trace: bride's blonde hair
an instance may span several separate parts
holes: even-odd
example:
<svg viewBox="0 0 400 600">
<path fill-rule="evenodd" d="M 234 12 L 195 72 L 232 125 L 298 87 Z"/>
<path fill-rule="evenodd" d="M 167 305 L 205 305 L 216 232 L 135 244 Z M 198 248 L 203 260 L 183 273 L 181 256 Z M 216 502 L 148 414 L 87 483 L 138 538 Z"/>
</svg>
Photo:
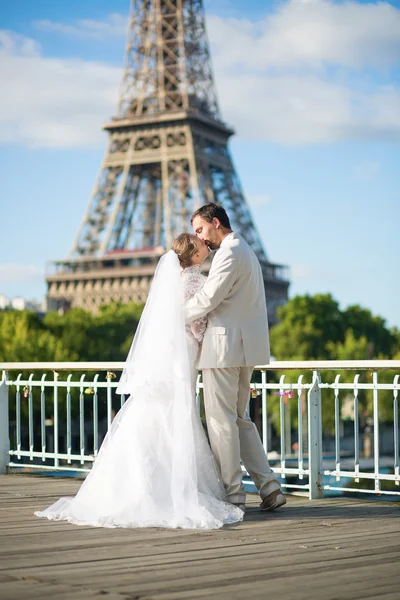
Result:
<svg viewBox="0 0 400 600">
<path fill-rule="evenodd" d="M 186 233 L 181 233 L 173 242 L 172 246 L 172 250 L 177 254 L 179 258 L 180 264 L 183 269 L 189 267 L 193 264 L 192 257 L 197 251 L 197 247 L 194 241 L 195 235 Z"/>
</svg>

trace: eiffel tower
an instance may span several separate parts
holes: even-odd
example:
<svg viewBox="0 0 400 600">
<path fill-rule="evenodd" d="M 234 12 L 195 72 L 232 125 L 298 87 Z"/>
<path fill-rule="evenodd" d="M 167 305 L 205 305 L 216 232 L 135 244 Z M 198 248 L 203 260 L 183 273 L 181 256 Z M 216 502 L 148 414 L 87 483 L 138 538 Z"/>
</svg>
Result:
<svg viewBox="0 0 400 600">
<path fill-rule="evenodd" d="M 276 322 L 276 308 L 287 301 L 288 283 L 284 266 L 269 262 L 254 224 L 233 165 L 227 143 L 233 132 L 222 120 L 214 87 L 202 0 L 132 0 L 126 50 L 125 65 L 116 116 L 103 127 L 109 134 L 108 146 L 90 201 L 67 260 L 55 262 L 55 272 L 47 277 L 49 310 L 79 306 L 89 310 L 97 310 L 100 305 L 112 301 L 124 302 L 145 302 L 158 259 L 171 245 L 172 240 L 182 231 L 191 231 L 190 218 L 195 209 L 208 202 L 218 202 L 228 211 L 233 229 L 241 233 L 256 253 L 262 266 L 271 322 Z"/>
</svg>

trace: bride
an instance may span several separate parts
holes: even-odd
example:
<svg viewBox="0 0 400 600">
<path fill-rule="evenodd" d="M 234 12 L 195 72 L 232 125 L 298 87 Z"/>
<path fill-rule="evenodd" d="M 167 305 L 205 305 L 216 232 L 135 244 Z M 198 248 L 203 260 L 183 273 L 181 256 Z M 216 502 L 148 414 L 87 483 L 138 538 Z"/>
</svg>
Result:
<svg viewBox="0 0 400 600">
<path fill-rule="evenodd" d="M 161 258 L 156 270 L 148 298 L 116 392 L 130 396 L 114 419 L 91 470 L 74 498 L 62 498 L 46 509 L 34 514 L 53 520 L 65 520 L 78 525 L 90 525 L 100 527 L 153 527 L 215 529 L 242 520 L 244 514 L 240 508 L 226 502 L 225 492 L 195 406 L 196 360 L 207 322 L 205 317 L 185 327 L 183 303 L 202 288 L 206 279 L 200 272 L 201 264 L 209 253 L 205 243 L 194 235 L 183 233 L 176 238 L 172 249 Z"/>
</svg>

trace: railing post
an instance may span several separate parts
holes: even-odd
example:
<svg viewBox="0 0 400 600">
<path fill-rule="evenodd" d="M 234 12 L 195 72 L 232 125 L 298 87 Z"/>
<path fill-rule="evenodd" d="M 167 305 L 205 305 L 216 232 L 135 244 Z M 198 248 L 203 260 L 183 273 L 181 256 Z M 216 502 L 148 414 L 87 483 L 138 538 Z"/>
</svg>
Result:
<svg viewBox="0 0 400 600">
<path fill-rule="evenodd" d="M 320 375 L 318 371 L 313 371 L 313 383 L 308 393 L 308 427 L 309 441 L 308 445 L 309 463 L 309 499 L 317 499 L 322 497 L 322 429 L 321 406 L 321 391 L 319 386 L 320 380 Z"/>
<path fill-rule="evenodd" d="M 8 372 L 4 370 L 0 386 L 0 474 L 6 474 L 10 457 L 9 453 L 10 449 L 9 428 L 9 399 L 7 381 Z"/>
</svg>

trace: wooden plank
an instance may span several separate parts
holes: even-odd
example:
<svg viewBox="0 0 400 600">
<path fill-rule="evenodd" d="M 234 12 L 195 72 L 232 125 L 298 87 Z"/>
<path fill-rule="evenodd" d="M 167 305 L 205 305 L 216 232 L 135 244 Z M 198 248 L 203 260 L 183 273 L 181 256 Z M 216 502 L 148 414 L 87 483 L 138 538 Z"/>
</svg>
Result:
<svg viewBox="0 0 400 600">
<path fill-rule="evenodd" d="M 231 540 L 227 539 L 216 540 L 212 542 L 197 540 L 174 543 L 169 550 L 155 540 L 148 540 L 135 538 L 135 545 L 129 544 L 129 557 L 161 557 L 167 554 L 178 561 L 180 555 L 185 556 L 191 552 L 195 552 L 197 557 L 209 552 L 221 553 L 224 557 L 238 553 L 261 553 L 266 550 L 292 553 L 294 549 L 298 552 L 306 547 L 309 551 L 327 546 L 340 544 L 343 548 L 355 548 L 361 545 L 373 544 L 376 549 L 381 544 L 386 545 L 391 542 L 391 538 L 399 539 L 399 531 L 386 526 L 379 532 L 362 532 L 358 533 L 344 532 L 333 532 L 329 537 L 320 535 L 310 538 L 300 534 L 296 536 L 292 535 L 290 540 L 267 540 L 263 535 L 255 539 Z M 57 529 L 57 535 L 14 535 L 9 538 L 4 538 L 4 543 L 0 544 L 0 557 L 13 557 L 17 558 L 23 554 L 27 557 L 40 551 L 41 559 L 45 559 L 46 554 L 51 554 L 59 548 L 66 560 L 68 552 L 75 552 L 89 553 L 93 560 L 100 545 L 98 537 L 86 537 L 80 540 L 69 532 L 69 536 L 63 536 L 61 541 Z M 108 549 L 114 555 L 127 552 L 126 545 L 122 543 L 122 539 L 116 537 L 105 541 Z"/>
<path fill-rule="evenodd" d="M 295 574 L 302 576 L 306 575 L 311 579 L 322 572 L 336 577 L 351 564 L 354 571 L 353 579 L 357 579 L 359 571 L 366 567 L 371 571 L 377 570 L 376 579 L 382 577 L 378 567 L 390 568 L 390 573 L 397 576 L 400 559 L 400 547 L 388 547 L 384 552 L 380 550 L 367 549 L 359 556 L 329 548 L 321 552 L 316 551 L 310 554 L 305 551 L 295 563 L 290 555 L 282 556 L 271 555 L 257 556 L 211 557 L 205 560 L 182 560 L 177 564 L 170 564 L 167 556 L 164 564 L 156 566 L 150 562 L 147 566 L 133 564 L 130 559 L 109 558 L 105 556 L 103 560 L 91 561 L 80 561 L 77 556 L 76 561 L 64 562 L 61 555 L 58 563 L 56 556 L 50 564 L 30 566 L 23 564 L 14 568 L 7 567 L 6 572 L 12 574 L 22 571 L 26 575 L 53 579 L 67 584 L 72 578 L 77 582 L 92 587 L 99 581 L 114 590 L 125 591 L 123 584 L 134 581 L 139 585 L 141 593 L 148 593 L 167 586 L 176 590 L 190 586 L 199 587 L 215 582 L 252 580 L 267 572 L 269 578 L 283 578 Z"/>
<path fill-rule="evenodd" d="M 11 540 L 0 553 L 0 560 L 3 565 L 12 564 L 17 558 L 19 566 L 24 561 L 25 567 L 52 563 L 55 551 L 65 564 L 71 560 L 75 563 L 78 556 L 81 561 L 89 560 L 91 562 L 102 558 L 106 549 L 107 555 L 116 558 L 129 560 L 131 565 L 144 563 L 150 560 L 152 564 L 163 563 L 167 557 L 170 564 L 191 560 L 192 555 L 196 561 L 215 556 L 222 558 L 245 556 L 267 555 L 277 553 L 282 557 L 287 556 L 292 562 L 294 551 L 298 556 L 298 560 L 301 561 L 300 555 L 308 555 L 328 549 L 339 549 L 347 553 L 371 548 L 375 550 L 399 547 L 399 531 L 383 530 L 381 535 L 367 533 L 356 535 L 349 533 L 340 533 L 328 539 L 319 537 L 305 543 L 303 538 L 272 543 L 259 540 L 232 544 L 225 541 L 204 544 L 193 542 L 175 545 L 168 549 L 164 546 L 148 545 L 135 546 L 122 544 L 119 539 L 101 547 L 96 539 L 90 542 L 84 540 L 80 543 L 71 538 L 67 543 L 57 535 L 51 543 L 43 541 L 37 535 L 33 544 L 31 540 L 32 536 L 26 538 L 24 547 L 23 540 L 15 547 Z"/>
<path fill-rule="evenodd" d="M 254 495 L 247 496 L 249 509 L 243 523 L 216 531 L 193 531 L 162 529 L 109 529 L 75 526 L 65 522 L 52 522 L 34 517 L 33 511 L 46 506 L 62 496 L 74 495 L 82 483 L 68 479 L 46 478 L 21 475 L 8 475 L 0 477 L 0 594 L 6 590 L 10 600 L 23 598 L 26 580 L 31 582 L 32 598 L 69 598 L 79 592 L 78 598 L 96 598 L 98 594 L 110 593 L 115 598 L 137 597 L 170 600 L 206 598 L 253 600 L 264 598 L 272 593 L 298 600 L 329 598 L 372 598 L 374 594 L 389 600 L 400 584 L 399 574 L 400 558 L 400 508 L 397 503 L 371 502 L 364 499 L 328 499 L 311 502 L 304 498 L 289 497 L 287 506 L 275 513 L 261 513 L 257 508 L 260 499 Z"/>
<path fill-rule="evenodd" d="M 104 590 L 92 590 L 85 587 L 45 582 L 33 578 L 25 580 L 14 580 L 10 582 L 0 584 L 0 596 L 1 600 L 40 600 L 55 599 L 71 600 L 71 598 L 82 600 L 91 600 L 104 598 L 105 594 Z M 119 593 L 107 593 L 107 600 L 123 600 Z"/>
</svg>

